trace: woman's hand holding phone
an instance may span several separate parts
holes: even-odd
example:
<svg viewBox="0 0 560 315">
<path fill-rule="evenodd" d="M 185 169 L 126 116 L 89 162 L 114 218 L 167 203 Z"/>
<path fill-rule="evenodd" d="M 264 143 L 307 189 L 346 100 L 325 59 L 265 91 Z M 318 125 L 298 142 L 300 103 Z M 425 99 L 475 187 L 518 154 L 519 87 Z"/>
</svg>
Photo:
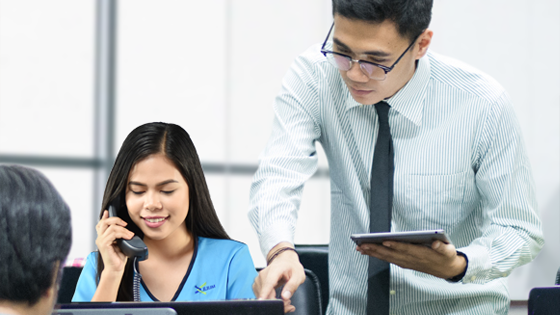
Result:
<svg viewBox="0 0 560 315">
<path fill-rule="evenodd" d="M 134 235 L 134 233 L 125 228 L 127 224 L 125 221 L 118 217 L 109 217 L 109 212 L 105 210 L 102 218 L 96 226 L 97 235 L 96 244 L 104 262 L 104 272 L 108 271 L 112 273 L 118 272 L 122 275 L 127 259 L 127 258 L 116 244 L 116 239 L 123 239 L 130 240 Z"/>
<path fill-rule="evenodd" d="M 135 234 L 124 227 L 128 224 L 119 217 L 110 217 L 108 211 L 105 210 L 101 219 L 96 226 L 97 235 L 96 244 L 103 260 L 104 268 L 101 274 L 96 291 L 91 301 L 94 302 L 112 302 L 116 301 L 118 293 L 118 289 L 124 273 L 126 263 L 128 258 L 124 255 L 116 244 L 116 240 L 121 238 L 126 239 L 131 239 Z"/>
</svg>

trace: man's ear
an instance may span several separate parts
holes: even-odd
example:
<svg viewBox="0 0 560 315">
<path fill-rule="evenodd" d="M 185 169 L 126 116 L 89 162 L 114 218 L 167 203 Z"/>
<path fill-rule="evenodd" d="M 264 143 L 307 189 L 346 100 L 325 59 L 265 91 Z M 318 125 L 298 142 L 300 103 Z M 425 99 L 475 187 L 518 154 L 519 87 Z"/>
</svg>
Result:
<svg viewBox="0 0 560 315">
<path fill-rule="evenodd" d="M 418 41 L 418 47 L 419 47 L 415 57 L 417 60 L 424 56 L 427 52 L 429 47 L 430 46 L 433 35 L 433 31 L 427 29 L 419 36 Z"/>
</svg>

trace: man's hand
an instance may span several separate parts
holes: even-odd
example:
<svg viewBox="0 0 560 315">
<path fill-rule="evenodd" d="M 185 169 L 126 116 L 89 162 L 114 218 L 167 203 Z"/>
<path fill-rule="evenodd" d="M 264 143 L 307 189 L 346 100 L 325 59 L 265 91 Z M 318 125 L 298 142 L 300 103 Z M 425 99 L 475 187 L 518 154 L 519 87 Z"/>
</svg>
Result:
<svg viewBox="0 0 560 315">
<path fill-rule="evenodd" d="M 355 249 L 361 253 L 380 259 L 407 269 L 411 269 L 429 274 L 444 279 L 448 279 L 458 275 L 464 272 L 466 267 L 466 259 L 457 253 L 453 244 L 446 244 L 440 241 L 433 241 L 431 248 L 425 246 L 391 241 L 385 241 L 383 245 L 369 244 L 363 244 Z"/>
<path fill-rule="evenodd" d="M 285 313 L 291 312 L 295 311 L 295 307 L 291 304 L 291 298 L 299 286 L 304 282 L 306 277 L 298 256 L 294 251 L 288 250 L 277 255 L 269 266 L 260 271 L 253 285 L 253 290 L 257 299 L 272 299 L 276 298 L 276 294 L 275 289 L 284 285 L 281 295 L 284 305 L 284 309 Z M 291 244 L 284 242 L 275 246 L 268 254 L 267 261 L 279 248 L 286 247 L 294 247 Z"/>
</svg>

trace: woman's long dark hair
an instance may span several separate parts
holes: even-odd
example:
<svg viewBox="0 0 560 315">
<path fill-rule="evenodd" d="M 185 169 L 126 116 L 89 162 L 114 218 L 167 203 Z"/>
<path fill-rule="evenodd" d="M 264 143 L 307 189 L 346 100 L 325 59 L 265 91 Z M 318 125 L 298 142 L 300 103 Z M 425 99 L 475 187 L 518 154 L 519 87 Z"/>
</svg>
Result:
<svg viewBox="0 0 560 315">
<path fill-rule="evenodd" d="M 125 227 L 143 239 L 144 235 L 140 228 L 131 220 L 126 206 L 125 195 L 130 169 L 139 162 L 154 154 L 162 154 L 172 161 L 187 183 L 189 190 L 189 209 L 185 222 L 187 229 L 195 240 L 198 236 L 219 239 L 230 239 L 222 226 L 215 211 L 195 147 L 187 132 L 178 125 L 158 122 L 141 125 L 133 130 L 124 141 L 122 145 L 108 179 L 103 198 L 100 219 L 103 213 L 114 200 L 120 200 L 119 205 L 116 205 L 118 216 L 129 224 Z M 117 301 L 132 301 L 133 259 L 129 259 L 126 265 L 122 280 L 119 287 Z M 98 253 L 97 276 L 97 282 L 104 268 L 100 253 Z"/>
</svg>

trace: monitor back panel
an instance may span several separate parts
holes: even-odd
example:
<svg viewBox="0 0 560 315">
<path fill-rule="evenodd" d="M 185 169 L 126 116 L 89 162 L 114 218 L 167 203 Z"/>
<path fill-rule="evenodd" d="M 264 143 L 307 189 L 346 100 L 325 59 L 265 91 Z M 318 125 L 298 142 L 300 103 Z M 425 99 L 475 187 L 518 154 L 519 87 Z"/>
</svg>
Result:
<svg viewBox="0 0 560 315">
<path fill-rule="evenodd" d="M 79 308 L 73 309 L 55 310 L 51 315 L 177 315 L 177 313 L 174 309 L 170 308 Z"/>
<path fill-rule="evenodd" d="M 227 314 L 234 315 L 284 315 L 283 301 L 279 300 L 229 300 L 227 301 L 184 302 L 129 302 L 109 303 L 95 302 L 87 303 L 87 302 L 63 304 L 59 305 L 61 311 L 69 309 L 84 309 L 109 308 L 113 309 L 122 308 L 136 309 L 145 308 L 172 308 L 180 315 L 194 314 L 201 315 Z"/>
</svg>

